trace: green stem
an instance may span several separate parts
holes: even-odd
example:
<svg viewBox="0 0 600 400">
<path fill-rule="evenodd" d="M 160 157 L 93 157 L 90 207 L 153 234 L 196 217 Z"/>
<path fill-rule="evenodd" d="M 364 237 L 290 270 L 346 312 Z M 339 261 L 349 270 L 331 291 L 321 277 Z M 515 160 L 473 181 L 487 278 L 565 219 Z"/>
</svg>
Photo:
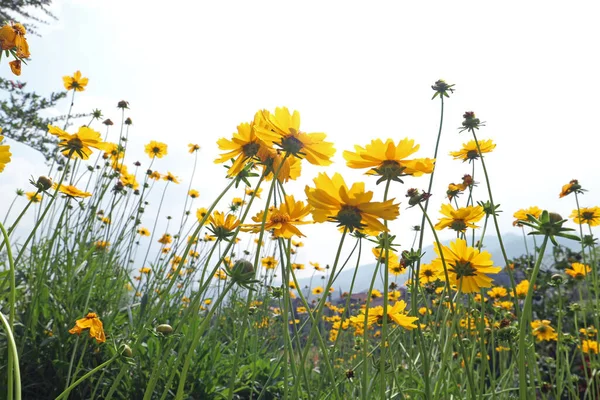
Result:
<svg viewBox="0 0 600 400">
<path fill-rule="evenodd" d="M 0 319 L 6 331 L 6 336 L 9 349 L 9 362 L 7 371 L 8 379 L 8 384 L 7 399 L 13 399 L 13 386 L 14 388 L 14 399 L 21 400 L 21 378 L 20 373 L 19 360 L 15 341 L 12 330 L 6 318 L 2 312 L 0 312 Z M 11 370 L 14 366 L 14 372 Z"/>
<path fill-rule="evenodd" d="M 109 365 L 119 357 L 119 355 L 117 352 L 112 358 L 101 364 L 84 375 L 76 381 L 74 382 L 59 395 L 55 400 L 66 399 L 71 391 L 77 386 L 84 381 L 97 372 Z"/>
</svg>

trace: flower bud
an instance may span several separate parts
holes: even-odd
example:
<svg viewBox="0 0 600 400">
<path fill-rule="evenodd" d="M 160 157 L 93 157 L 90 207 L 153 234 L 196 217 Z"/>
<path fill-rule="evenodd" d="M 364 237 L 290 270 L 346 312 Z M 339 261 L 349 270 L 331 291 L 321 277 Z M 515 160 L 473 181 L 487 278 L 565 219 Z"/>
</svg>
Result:
<svg viewBox="0 0 600 400">
<path fill-rule="evenodd" d="M 48 190 L 52 187 L 53 184 L 51 179 L 47 177 L 43 176 L 40 176 L 37 181 L 36 185 L 39 189 L 43 191 Z"/>
<path fill-rule="evenodd" d="M 168 324 L 161 324 L 156 327 L 156 331 L 166 336 L 166 335 L 170 335 L 173 331 L 173 327 Z"/>
<path fill-rule="evenodd" d="M 129 358 L 133 356 L 132 349 L 126 344 L 124 344 L 120 346 L 120 354 L 124 356 L 125 357 L 129 357 Z"/>
<path fill-rule="evenodd" d="M 129 107 L 128 108 L 129 103 L 127 101 L 123 100 L 122 100 L 118 102 L 118 106 L 116 107 L 123 109 L 128 109 Z"/>
</svg>

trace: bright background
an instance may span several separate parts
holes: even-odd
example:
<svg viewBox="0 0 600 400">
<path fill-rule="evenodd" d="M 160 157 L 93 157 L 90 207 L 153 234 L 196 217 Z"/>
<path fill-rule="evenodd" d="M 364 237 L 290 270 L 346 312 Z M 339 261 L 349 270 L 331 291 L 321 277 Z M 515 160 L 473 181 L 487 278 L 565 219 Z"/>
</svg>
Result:
<svg viewBox="0 0 600 400">
<path fill-rule="evenodd" d="M 435 221 L 448 184 L 471 172 L 469 166 L 446 155 L 472 138 L 466 133 L 458 134 L 463 112 L 472 110 L 487 124 L 479 131 L 479 139 L 493 138 L 498 148 L 486 158 L 496 203 L 501 203 L 503 231 L 521 233 L 511 225 L 514 211 L 534 205 L 568 216 L 575 206 L 573 197 L 558 199 L 561 186 L 575 178 L 589 191 L 583 196 L 582 207 L 600 204 L 600 183 L 597 166 L 599 135 L 595 117 L 600 109 L 600 96 L 595 92 L 600 62 L 597 52 L 599 29 L 597 2 L 478 2 L 238 1 L 172 1 L 167 4 L 151 1 L 71 0 L 55 2 L 52 9 L 59 19 L 39 29 L 42 37 L 29 37 L 32 59 L 19 78 L 40 94 L 63 89 L 61 77 L 79 70 L 91 80 L 85 92 L 77 94 L 74 112 L 88 112 L 97 107 L 117 124 L 121 121 L 117 101 L 129 100 L 133 122 L 130 138 L 128 163 L 138 160 L 149 163 L 142 146 L 153 139 L 169 144 L 169 156 L 154 163 L 159 172 L 171 171 L 184 181 L 168 198 L 178 220 L 194 160 L 187 152 L 188 142 L 202 145 L 194 186 L 202 194 L 194 206 L 208 206 L 226 184 L 224 167 L 212 163 L 218 153 L 216 139 L 230 136 L 240 122 L 250 121 L 257 109 L 284 106 L 301 111 L 303 131 L 324 131 L 337 148 L 334 165 L 325 169 L 304 164 L 302 177 L 289 191 L 301 197 L 305 187 L 319 171 L 341 172 L 348 181 L 367 180 L 367 187 L 383 195 L 373 179 L 345 167 L 342 151 L 375 138 L 413 138 L 422 146 L 416 157 L 432 157 L 439 119 L 439 99 L 431 100 L 431 85 L 440 78 L 455 84 L 456 92 L 446 102 L 446 115 L 431 207 L 431 215 Z M 28 189 L 28 178 L 48 171 L 40 155 L 11 141 L 14 158 L 0 178 L 1 206 L 11 202 L 16 187 Z M 308 235 L 298 261 L 332 262 L 339 237 L 332 223 L 303 229 Z M 393 194 L 401 203 L 401 217 L 391 226 L 404 248 L 412 244 L 411 226 L 420 222 L 418 209 L 408 209 L 404 194 L 409 187 L 426 188 L 427 176 L 393 186 Z M 151 226 L 154 203 L 149 206 L 144 226 Z M 477 200 L 488 200 L 482 184 L 476 193 Z M 69 101 L 63 101 L 57 115 L 66 113 Z M 483 183 L 483 175 L 478 169 L 474 179 Z M 9 76 L 8 66 L 3 64 L 0 73 Z M 452 232 L 442 232 L 442 238 L 453 238 Z M 115 128 L 110 139 L 117 141 Z"/>
</svg>

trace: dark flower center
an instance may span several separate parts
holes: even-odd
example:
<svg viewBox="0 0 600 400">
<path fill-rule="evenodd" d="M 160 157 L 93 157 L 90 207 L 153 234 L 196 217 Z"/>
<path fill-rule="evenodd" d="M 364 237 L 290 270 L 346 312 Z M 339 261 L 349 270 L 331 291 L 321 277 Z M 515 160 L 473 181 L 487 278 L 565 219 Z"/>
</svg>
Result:
<svg viewBox="0 0 600 400">
<path fill-rule="evenodd" d="M 81 150 L 83 147 L 83 143 L 80 138 L 74 137 L 76 138 L 69 139 L 67 143 L 67 144 L 70 149 L 77 150 Z"/>
<path fill-rule="evenodd" d="M 594 219 L 595 217 L 593 212 L 583 212 L 582 214 L 581 212 L 582 218 L 583 220 L 590 221 Z"/>
<path fill-rule="evenodd" d="M 339 226 L 347 227 L 350 232 L 353 232 L 354 229 L 359 229 L 364 227 L 364 224 L 361 223 L 362 217 L 360 211 L 357 207 L 347 205 L 343 205 L 341 209 L 337 215 L 334 219 L 339 223 L 338 227 Z"/>
<path fill-rule="evenodd" d="M 286 223 L 290 221 L 290 219 L 289 215 L 277 212 L 271 216 L 271 221 L 274 223 Z"/>
<path fill-rule="evenodd" d="M 161 153 L 160 152 L 160 148 L 158 147 L 153 147 L 152 149 L 152 153 L 157 154 Z"/>
<path fill-rule="evenodd" d="M 474 160 L 478 158 L 479 156 L 479 154 L 477 150 L 469 150 L 466 155 L 467 159 L 472 160 Z"/>
<path fill-rule="evenodd" d="M 452 229 L 456 231 L 461 232 L 465 231 L 467 226 L 464 220 L 454 220 L 450 226 Z"/>
<path fill-rule="evenodd" d="M 462 261 L 457 261 L 455 265 L 451 266 L 451 271 L 455 272 L 457 276 L 457 280 L 458 279 L 465 277 L 474 276 L 476 275 L 476 270 L 469 261 L 464 261 L 460 260 Z"/>
<path fill-rule="evenodd" d="M 289 135 L 282 139 L 281 144 L 282 149 L 291 154 L 299 154 L 305 145 L 298 139 L 292 135 Z"/>
<path fill-rule="evenodd" d="M 242 150 L 245 156 L 249 158 L 253 157 L 257 154 L 260 147 L 259 143 L 254 142 L 250 142 L 242 146 Z"/>
</svg>

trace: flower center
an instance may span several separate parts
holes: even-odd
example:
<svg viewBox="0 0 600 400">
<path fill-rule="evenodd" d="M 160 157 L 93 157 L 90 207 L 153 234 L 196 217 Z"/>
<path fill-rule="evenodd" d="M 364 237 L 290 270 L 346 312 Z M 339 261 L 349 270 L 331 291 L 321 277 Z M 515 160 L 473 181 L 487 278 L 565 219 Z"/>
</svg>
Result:
<svg viewBox="0 0 600 400">
<path fill-rule="evenodd" d="M 276 223 L 288 223 L 290 220 L 290 218 L 288 214 L 286 214 L 278 212 L 274 212 L 271 217 L 271 222 Z"/>
<path fill-rule="evenodd" d="M 466 155 L 467 159 L 472 160 L 474 160 L 478 158 L 479 156 L 479 154 L 477 150 L 469 150 Z"/>
<path fill-rule="evenodd" d="M 581 212 L 582 218 L 582 219 L 586 221 L 590 221 L 594 219 L 594 213 L 592 212 L 583 212 L 582 214 Z"/>
<path fill-rule="evenodd" d="M 433 275 L 433 271 L 428 269 L 423 271 L 424 276 L 428 277 L 432 277 Z"/>
<path fill-rule="evenodd" d="M 293 135 L 289 135 L 282 139 L 281 144 L 282 149 L 291 154 L 298 154 L 303 149 L 304 145 L 301 141 L 294 136 Z"/>
<path fill-rule="evenodd" d="M 68 140 L 67 144 L 70 149 L 77 150 L 81 150 L 83 147 L 83 142 L 77 137 L 75 137 Z"/>
<path fill-rule="evenodd" d="M 157 154 L 161 153 L 160 152 L 160 148 L 158 147 L 153 147 L 152 149 L 152 153 Z"/>
<path fill-rule="evenodd" d="M 242 150 L 245 156 L 249 158 L 253 157 L 257 154 L 260 147 L 259 143 L 254 142 L 250 142 L 242 146 Z"/>
<path fill-rule="evenodd" d="M 465 231 L 467 226 L 464 220 L 454 220 L 450 226 L 453 230 L 461 232 Z"/>
<path fill-rule="evenodd" d="M 453 266 L 452 266 L 451 270 L 456 273 L 457 277 L 455 278 L 459 279 L 464 277 L 475 276 L 476 274 L 476 270 L 469 261 L 464 261 L 460 260 L 462 261 L 457 261 L 455 265 Z"/>
<path fill-rule="evenodd" d="M 361 223 L 362 217 L 359 209 L 355 206 L 343 205 L 341 209 L 337 215 L 334 219 L 339 223 L 338 227 L 339 226 L 347 227 L 352 233 L 355 229 L 364 227 L 365 226 Z"/>
</svg>

